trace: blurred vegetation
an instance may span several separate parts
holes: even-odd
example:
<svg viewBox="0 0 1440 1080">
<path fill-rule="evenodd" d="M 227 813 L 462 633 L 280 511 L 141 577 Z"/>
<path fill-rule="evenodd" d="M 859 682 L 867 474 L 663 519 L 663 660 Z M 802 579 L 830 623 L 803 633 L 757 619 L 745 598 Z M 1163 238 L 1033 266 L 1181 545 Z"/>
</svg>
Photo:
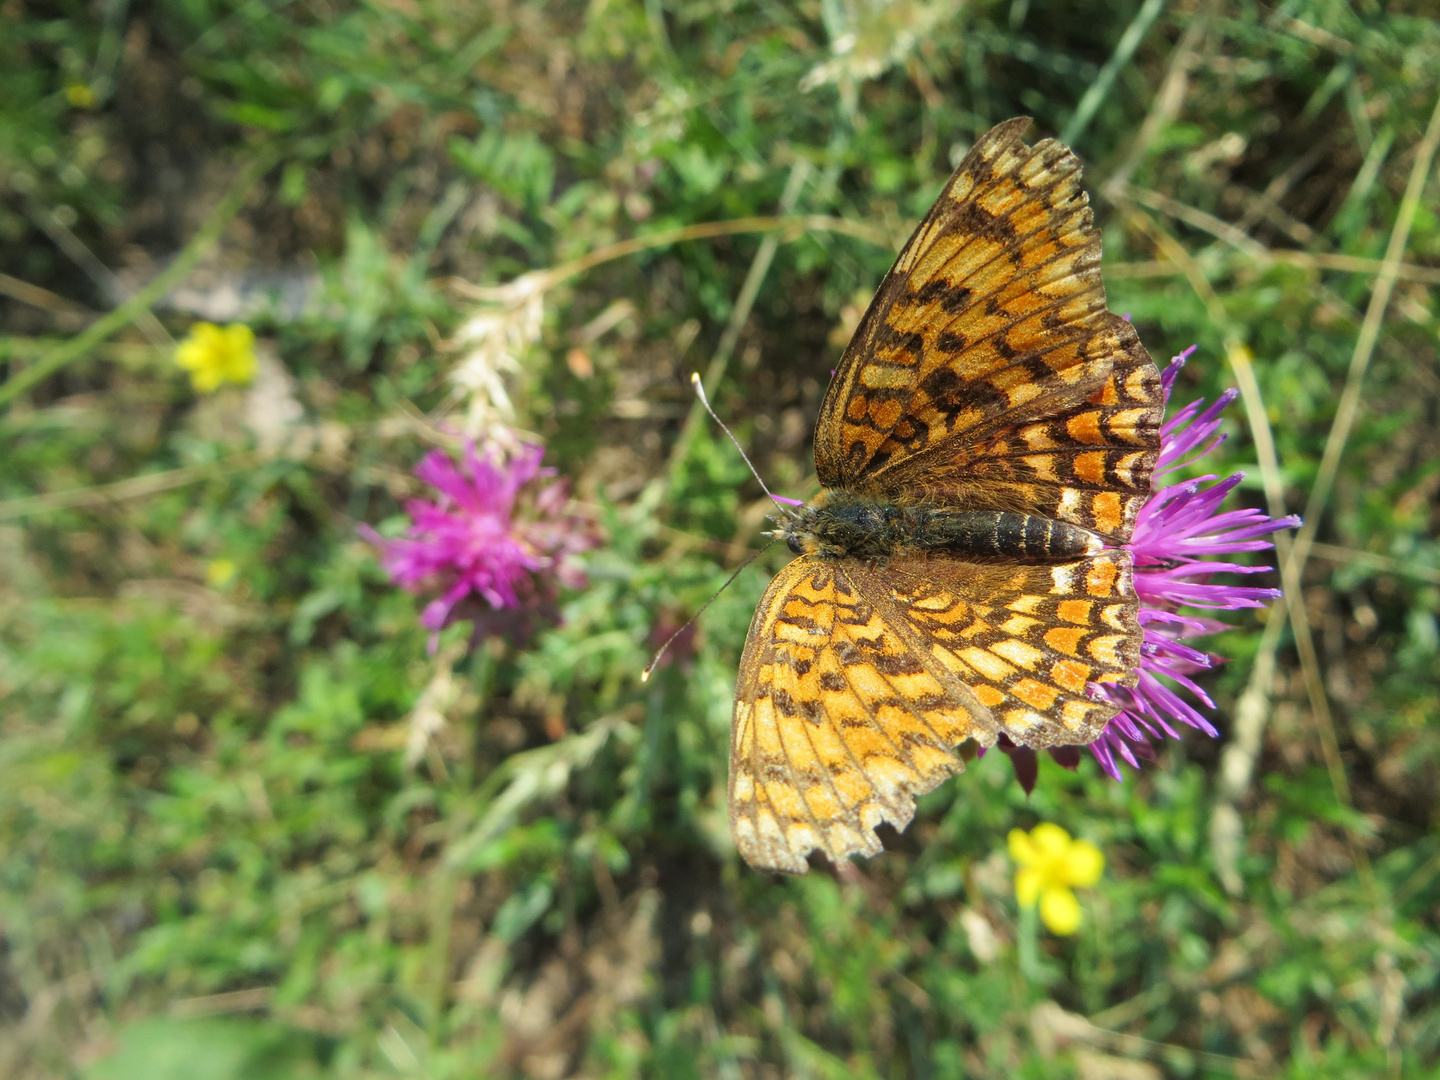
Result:
<svg viewBox="0 0 1440 1080">
<path fill-rule="evenodd" d="M 537 1077 L 1422 1077 L 1440 1067 L 1440 839 L 1435 834 L 1440 732 L 1440 404 L 1437 187 L 1422 144 L 1440 93 L 1440 21 L 1426 2 L 926 0 L 261 1 L 3 0 L 0 82 L 0 456 L 0 1076 L 22 1078 Z M 925 798 L 915 823 L 873 862 L 781 881 L 739 864 L 725 834 L 724 785 L 733 670 L 765 572 L 745 571 L 647 686 L 637 676 L 659 639 L 697 608 L 755 543 L 767 504 L 729 446 L 690 417 L 689 372 L 713 370 L 718 404 L 777 491 L 810 493 L 809 434 L 830 367 L 894 251 L 978 132 L 1021 112 L 1074 141 L 1105 230 L 1111 308 L 1130 313 L 1157 358 L 1198 342 L 1179 399 L 1215 394 L 1253 367 L 1249 420 L 1273 430 L 1274 458 L 1239 406 L 1217 470 L 1247 469 L 1243 498 L 1309 511 L 1316 544 L 1300 572 L 1301 649 L 1278 611 L 1215 639 L 1232 662 L 1213 683 L 1223 740 L 1190 737 L 1123 784 L 1046 765 L 1030 799 L 995 754 Z M 389 587 L 357 524 L 396 529 L 412 465 L 465 415 L 449 380 L 477 318 L 511 335 L 489 360 L 528 430 L 604 522 L 608 537 L 558 625 L 521 650 L 494 642 L 469 655 L 456 627 L 429 656 L 415 598 Z M 1108 865 L 1074 938 L 1053 939 L 1018 917 L 1004 837 L 1043 819 L 1099 845 Z M 260 339 L 260 378 L 198 398 L 172 352 L 193 321 L 248 322 Z M 807 222 L 645 246 L 548 284 L 538 302 L 475 292 L 667 229 L 786 213 Z M 426 690 L 446 723 L 421 728 L 416 707 Z M 1356 349 L 1367 313 L 1381 320 L 1374 350 Z"/>
</svg>

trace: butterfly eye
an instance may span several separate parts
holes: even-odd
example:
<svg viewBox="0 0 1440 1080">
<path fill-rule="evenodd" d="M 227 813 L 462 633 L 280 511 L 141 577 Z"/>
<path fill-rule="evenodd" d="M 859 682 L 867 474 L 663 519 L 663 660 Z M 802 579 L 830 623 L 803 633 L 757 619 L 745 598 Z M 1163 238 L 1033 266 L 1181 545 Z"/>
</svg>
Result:
<svg viewBox="0 0 1440 1080">
<path fill-rule="evenodd" d="M 797 535 L 792 534 L 786 537 L 786 543 L 793 554 L 802 554 L 804 550 L 801 538 Z"/>
</svg>

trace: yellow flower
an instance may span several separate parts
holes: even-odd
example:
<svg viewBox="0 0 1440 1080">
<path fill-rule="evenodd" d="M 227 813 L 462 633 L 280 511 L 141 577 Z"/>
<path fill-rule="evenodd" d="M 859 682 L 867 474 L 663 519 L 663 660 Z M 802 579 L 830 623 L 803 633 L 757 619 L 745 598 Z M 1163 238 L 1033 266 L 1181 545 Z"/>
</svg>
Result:
<svg viewBox="0 0 1440 1080">
<path fill-rule="evenodd" d="M 1071 887 L 1093 886 L 1098 880 L 1104 867 L 1104 856 L 1095 845 L 1085 840 L 1075 840 L 1060 826 L 1050 823 L 1040 823 L 1029 833 L 1016 829 L 1009 833 L 1008 844 L 1010 856 L 1019 866 L 1015 879 L 1016 895 L 1020 906 L 1029 907 L 1039 902 L 1040 918 L 1052 932 L 1061 935 L 1073 934 L 1081 923 L 1081 909 Z"/>
<path fill-rule="evenodd" d="M 200 321 L 193 326 L 189 335 L 179 345 L 176 352 L 176 364 L 189 371 L 193 387 L 202 394 L 212 392 L 225 382 L 243 385 L 252 381 L 256 371 L 253 330 L 243 324 L 233 324 L 223 328 Z"/>
<path fill-rule="evenodd" d="M 206 577 L 208 584 L 215 588 L 222 588 L 230 583 L 235 577 L 237 570 L 236 564 L 228 558 L 217 558 L 209 562 L 206 567 Z"/>
<path fill-rule="evenodd" d="M 94 94 L 90 87 L 82 83 L 69 85 L 65 91 L 67 100 L 72 107 L 79 109 L 90 109 L 94 103 Z"/>
</svg>

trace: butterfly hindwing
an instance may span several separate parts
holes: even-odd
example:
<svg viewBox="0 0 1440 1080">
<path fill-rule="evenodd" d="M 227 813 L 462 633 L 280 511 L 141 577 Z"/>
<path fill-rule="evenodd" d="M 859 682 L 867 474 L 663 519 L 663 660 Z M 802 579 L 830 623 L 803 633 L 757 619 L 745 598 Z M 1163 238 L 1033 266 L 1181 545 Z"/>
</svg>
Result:
<svg viewBox="0 0 1440 1080">
<path fill-rule="evenodd" d="M 953 748 L 969 737 L 988 747 L 1001 732 L 1019 744 L 1040 747 L 1095 739 L 1116 708 L 1087 694 L 1088 684 L 1132 681 L 1138 629 L 1128 553 L 1107 551 L 1085 559 L 1045 566 L 1001 566 L 950 559 L 897 559 L 887 564 L 801 557 L 782 569 L 759 604 L 742 659 L 731 745 L 729 805 L 733 836 L 742 855 L 756 867 L 804 873 L 808 851 L 818 848 L 833 860 L 882 850 L 874 829 L 883 821 L 902 830 L 914 816 L 915 798 L 963 767 Z"/>
<path fill-rule="evenodd" d="M 1091 692 L 1092 685 L 1134 685 L 1140 638 L 1131 556 L 1123 550 L 1105 550 L 1082 559 L 1046 564 L 1002 564 L 930 557 L 905 557 L 846 569 L 861 596 L 870 596 L 900 638 L 909 641 L 930 667 L 939 666 L 990 710 L 993 727 L 1019 745 L 1034 747 L 1082 744 L 1095 740 L 1117 709 Z"/>
<path fill-rule="evenodd" d="M 731 739 L 729 814 L 737 849 L 755 867 L 804 873 L 806 852 L 817 847 L 834 860 L 856 853 L 875 854 L 881 849 L 873 830 L 882 820 L 902 829 L 913 816 L 914 798 L 963 767 L 951 749 L 969 736 L 993 742 L 987 711 L 964 686 L 927 667 L 856 587 L 839 563 L 803 556 L 787 565 L 774 579 L 757 609 L 741 662 Z"/>
</svg>

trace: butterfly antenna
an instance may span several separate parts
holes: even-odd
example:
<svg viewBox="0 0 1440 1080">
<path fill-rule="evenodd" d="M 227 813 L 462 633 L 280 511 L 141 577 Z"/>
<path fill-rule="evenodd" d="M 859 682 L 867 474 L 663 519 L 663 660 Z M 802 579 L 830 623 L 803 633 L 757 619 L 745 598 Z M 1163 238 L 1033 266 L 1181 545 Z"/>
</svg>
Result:
<svg viewBox="0 0 1440 1080">
<path fill-rule="evenodd" d="M 772 493 L 747 455 L 736 437 L 719 417 L 709 402 L 701 377 L 698 372 L 692 372 L 691 381 L 699 400 L 714 421 L 730 439 L 767 496 L 778 506 L 784 509 L 788 502 L 799 505 L 797 500 L 784 500 Z"/>
<path fill-rule="evenodd" d="M 694 624 L 704 612 L 719 596 L 747 568 L 776 541 L 772 540 L 769 544 L 753 553 L 735 570 L 721 587 L 678 629 L 665 641 L 641 674 L 642 683 L 647 681 L 673 642 Z"/>
</svg>

